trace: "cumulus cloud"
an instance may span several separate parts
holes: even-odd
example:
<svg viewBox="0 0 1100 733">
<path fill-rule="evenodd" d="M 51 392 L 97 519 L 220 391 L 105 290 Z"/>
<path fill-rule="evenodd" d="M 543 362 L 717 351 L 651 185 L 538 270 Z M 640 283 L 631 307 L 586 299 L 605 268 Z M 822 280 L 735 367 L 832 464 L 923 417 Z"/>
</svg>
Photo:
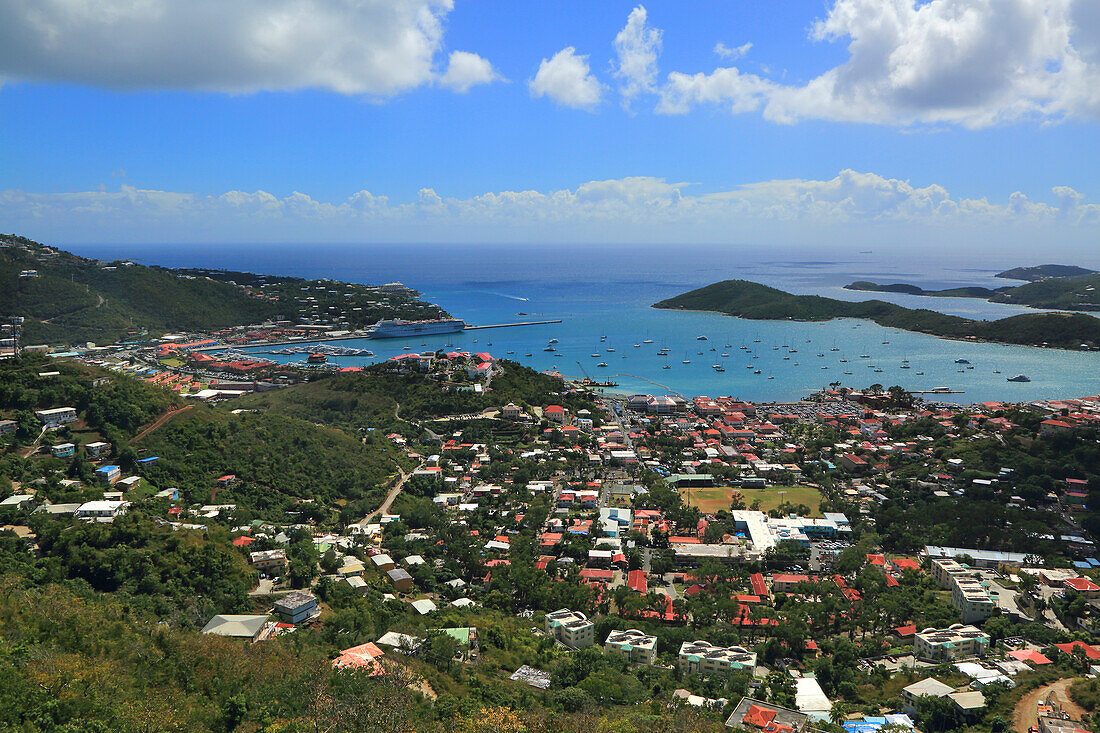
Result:
<svg viewBox="0 0 1100 733">
<path fill-rule="evenodd" d="M 824 18 L 811 25 L 810 38 L 813 42 L 847 43 L 848 59 L 801 84 L 783 84 L 728 66 L 706 73 L 671 72 L 666 82 L 656 86 L 658 112 L 682 114 L 699 105 L 718 104 L 738 113 L 761 110 L 765 118 L 781 124 L 813 119 L 903 126 L 946 123 L 978 128 L 1023 119 L 1057 120 L 1069 116 L 1100 118 L 1100 4 L 1093 0 L 833 0 Z M 720 43 L 713 50 L 730 61 L 744 55 L 752 44 L 733 49 Z"/>
<path fill-rule="evenodd" d="M 575 47 L 566 47 L 549 59 L 542 60 L 534 78 L 529 81 L 529 89 L 532 96 L 539 98 L 546 96 L 560 105 L 578 109 L 593 109 L 600 103 L 604 87 L 591 73 L 587 55 L 577 55 Z"/>
<path fill-rule="evenodd" d="M 324 202 L 298 191 L 282 198 L 267 192 L 232 191 L 216 196 L 142 189 L 124 185 L 119 190 L 54 193 L 0 192 L 0 218 L 12 229 L 34 235 L 102 242 L 103 236 L 148 242 L 152 231 L 170 241 L 191 241 L 204 236 L 211 241 L 286 241 L 288 237 L 304 237 L 303 241 L 500 241 L 635 241 L 642 242 L 727 241 L 746 232 L 787 240 L 820 241 L 823 232 L 844 229 L 856 236 L 885 231 L 895 234 L 885 239 L 908 242 L 921 231 L 935 230 L 937 243 L 961 232 L 981 232 L 987 242 L 995 231 L 998 248 L 1011 239 L 1032 244 L 1035 236 L 1093 243 L 1100 225 L 1100 204 L 1089 202 L 1071 187 L 1054 187 L 1048 201 L 1034 201 L 1018 191 L 1003 202 L 955 197 L 937 183 L 921 186 L 867 172 L 845 170 L 828 180 L 783 179 L 750 183 L 727 190 L 691 193 L 692 185 L 647 176 L 585 182 L 570 190 L 490 192 L 467 198 L 447 197 L 430 188 L 421 189 L 414 200 L 402 203 L 362 190 L 342 201 Z"/>
<path fill-rule="evenodd" d="M 434 64 L 443 43 L 443 24 L 454 0 L 235 0 L 228 2 L 173 0 L 11 0 L 0 4 L 0 78 L 77 83 L 116 89 L 177 89 L 240 92 L 318 88 L 346 94 L 391 95 L 432 82 L 438 77 Z M 491 66 L 473 54 L 453 55 L 440 83 L 459 91 L 490 80 Z"/>
<path fill-rule="evenodd" d="M 622 103 L 624 108 L 629 108 L 631 100 L 643 92 L 649 92 L 654 89 L 658 73 L 657 62 L 661 48 L 661 31 L 647 25 L 647 10 L 639 5 L 632 10 L 625 26 L 616 36 L 613 43 L 617 57 L 617 62 L 614 66 L 614 75 L 622 81 L 619 91 L 623 98 Z"/>
<path fill-rule="evenodd" d="M 486 84 L 501 79 L 488 60 L 476 54 L 462 51 L 455 51 L 450 54 L 447 71 L 438 79 L 442 85 L 460 93 L 465 93 L 475 85 Z"/>
</svg>

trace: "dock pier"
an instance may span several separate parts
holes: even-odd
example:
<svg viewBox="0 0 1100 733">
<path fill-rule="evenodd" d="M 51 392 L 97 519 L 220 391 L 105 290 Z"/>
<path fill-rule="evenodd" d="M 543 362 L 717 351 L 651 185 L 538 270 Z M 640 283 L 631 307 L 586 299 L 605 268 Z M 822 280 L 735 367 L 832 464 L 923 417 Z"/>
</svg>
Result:
<svg viewBox="0 0 1100 733">
<path fill-rule="evenodd" d="M 560 318 L 555 320 L 547 320 L 498 324 L 484 325 L 468 325 L 462 330 L 465 331 L 498 328 L 514 327 L 540 325 L 555 324 L 559 324 L 563 322 Z"/>
</svg>

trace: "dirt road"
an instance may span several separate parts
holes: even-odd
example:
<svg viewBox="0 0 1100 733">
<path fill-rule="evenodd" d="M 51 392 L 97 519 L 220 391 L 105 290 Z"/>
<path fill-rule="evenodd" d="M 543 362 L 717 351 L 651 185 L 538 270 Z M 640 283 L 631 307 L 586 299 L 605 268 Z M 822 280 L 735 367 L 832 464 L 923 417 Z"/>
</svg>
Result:
<svg viewBox="0 0 1100 733">
<path fill-rule="evenodd" d="M 1036 725 L 1036 705 L 1040 699 L 1046 701 L 1051 693 L 1055 694 L 1056 701 L 1073 719 L 1080 720 L 1086 711 L 1081 708 L 1070 700 L 1068 690 L 1071 685 L 1079 678 L 1066 678 L 1036 689 L 1026 694 L 1019 702 L 1013 712 L 1014 724 L 1013 730 L 1019 733 L 1028 733 L 1029 727 Z"/>
<path fill-rule="evenodd" d="M 169 420 L 179 414 L 191 409 L 192 405 L 188 405 L 176 410 L 167 412 L 159 417 L 151 424 L 136 435 L 131 442 L 138 442 L 152 432 L 165 424 Z"/>
</svg>

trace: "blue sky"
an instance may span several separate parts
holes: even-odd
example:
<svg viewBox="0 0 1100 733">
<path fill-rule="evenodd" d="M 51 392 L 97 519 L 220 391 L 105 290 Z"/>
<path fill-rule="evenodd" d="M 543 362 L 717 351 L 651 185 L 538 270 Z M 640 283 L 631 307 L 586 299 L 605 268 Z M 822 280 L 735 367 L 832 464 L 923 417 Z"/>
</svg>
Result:
<svg viewBox="0 0 1100 733">
<path fill-rule="evenodd" d="M 1100 203 L 1100 14 L 1088 0 L 826 0 L 807 1 L 472 3 L 444 0 L 318 0 L 304 16 L 305 0 L 243 0 L 229 11 L 220 3 L 161 0 L 161 13 L 138 13 L 124 0 L 101 0 L 95 17 L 84 16 L 65 0 L 10 3 L 0 15 L 0 229 L 61 241 L 224 241 L 310 237 L 347 241 L 445 239 L 721 241 L 731 230 L 795 241 L 827 227 L 869 239 L 917 226 L 932 236 L 972 242 L 975 232 L 1009 233 L 1019 245 L 1052 226 L 1071 251 L 1095 242 Z"/>
</svg>

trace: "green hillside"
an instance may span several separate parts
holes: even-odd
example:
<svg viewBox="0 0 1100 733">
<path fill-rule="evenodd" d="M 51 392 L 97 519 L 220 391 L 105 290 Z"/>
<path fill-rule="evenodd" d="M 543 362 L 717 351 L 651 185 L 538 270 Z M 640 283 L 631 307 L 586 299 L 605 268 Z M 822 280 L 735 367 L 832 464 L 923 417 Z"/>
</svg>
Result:
<svg viewBox="0 0 1100 733">
<path fill-rule="evenodd" d="M 437 306 L 419 300 L 413 291 L 384 292 L 376 286 L 323 280 L 212 270 L 175 270 L 123 261 L 106 263 L 84 258 L 13 235 L 0 236 L 0 318 L 23 316 L 23 344 L 80 344 L 86 342 L 109 343 L 146 334 L 157 336 L 170 331 L 212 331 L 228 327 L 256 324 L 273 319 L 330 323 L 342 329 L 364 328 L 382 318 L 431 318 L 444 314 Z M 32 270 L 37 275 L 21 277 L 19 273 Z"/>
<path fill-rule="evenodd" d="M 1009 279 L 1032 281 L 1053 278 L 1068 278 L 1096 274 L 1098 272 L 1076 266 L 1068 265 L 1046 264 L 1037 266 L 1025 267 L 1019 267 L 998 273 L 995 277 Z"/>
<path fill-rule="evenodd" d="M 23 333 L 24 343 L 52 343 L 109 342 L 124 338 L 128 333 L 146 331 L 157 334 L 172 330 L 215 329 L 232 325 L 258 322 L 276 315 L 281 309 L 280 304 L 258 299 L 237 286 L 207 279 L 186 277 L 169 270 L 139 265 L 103 264 L 22 240 L 21 247 L 0 247 L 0 316 L 18 315 L 25 318 Z M 22 270 L 37 270 L 37 277 L 19 277 Z"/>
<path fill-rule="evenodd" d="M 873 292 L 885 292 L 937 297 L 965 297 L 985 299 L 993 302 L 1008 303 L 1050 310 L 1100 310 L 1100 295 L 1096 292 L 1100 284 L 1100 273 L 1073 277 L 1040 279 L 1021 286 L 992 289 L 977 286 L 952 288 L 940 290 L 927 290 L 914 285 L 901 283 L 882 284 L 866 281 L 856 281 L 844 287 L 849 290 Z"/>
<path fill-rule="evenodd" d="M 700 288 L 655 304 L 656 308 L 714 311 L 749 319 L 822 321 L 837 318 L 860 318 L 872 320 L 880 325 L 952 338 L 968 338 L 1005 343 L 1028 345 L 1045 344 L 1061 348 L 1079 348 L 1083 343 L 1095 348 L 1100 343 L 1100 320 L 1089 315 L 1058 313 L 1028 314 L 992 321 L 978 321 L 922 309 L 911 309 L 876 300 L 851 302 L 816 296 L 795 295 L 756 283 L 740 280 L 728 280 Z"/>
</svg>

